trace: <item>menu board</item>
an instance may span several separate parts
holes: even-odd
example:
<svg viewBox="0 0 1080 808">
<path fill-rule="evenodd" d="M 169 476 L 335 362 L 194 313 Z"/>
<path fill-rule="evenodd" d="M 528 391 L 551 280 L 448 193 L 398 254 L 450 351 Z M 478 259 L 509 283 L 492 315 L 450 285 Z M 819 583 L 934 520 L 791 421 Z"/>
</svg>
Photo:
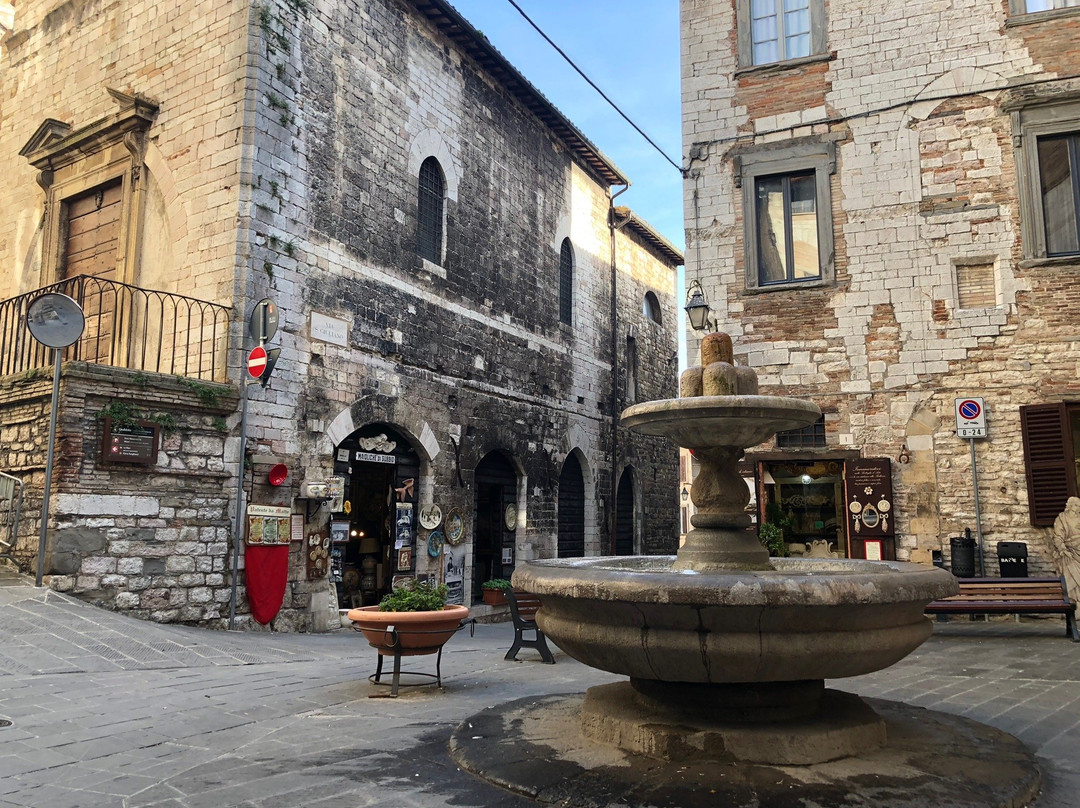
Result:
<svg viewBox="0 0 1080 808">
<path fill-rule="evenodd" d="M 141 422 L 121 425 L 115 423 L 111 417 L 105 417 L 104 422 L 102 452 L 102 461 L 108 463 L 117 463 L 151 465 L 156 464 L 159 444 L 160 427 L 150 422 Z"/>
<path fill-rule="evenodd" d="M 253 505 L 248 505 L 247 514 L 247 545 L 288 545 L 291 539 L 291 508 L 286 506 Z"/>
</svg>

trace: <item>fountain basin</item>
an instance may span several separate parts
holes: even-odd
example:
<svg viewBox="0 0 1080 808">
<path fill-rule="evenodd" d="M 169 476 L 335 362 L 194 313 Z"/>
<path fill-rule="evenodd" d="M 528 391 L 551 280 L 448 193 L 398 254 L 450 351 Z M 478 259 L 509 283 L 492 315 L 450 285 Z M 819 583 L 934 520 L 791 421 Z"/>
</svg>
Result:
<svg viewBox="0 0 1080 808">
<path fill-rule="evenodd" d="M 925 603 L 956 593 L 956 581 L 948 571 L 911 563 L 832 559 L 772 559 L 776 570 L 743 571 L 671 571 L 673 557 L 605 557 L 533 561 L 515 570 L 513 585 L 541 595 L 544 607 L 537 614 L 538 625 L 561 649 L 585 664 L 640 680 L 711 684 L 791 682 L 862 675 L 894 664 L 920 645 L 931 633 L 931 622 L 922 614 Z"/>
</svg>

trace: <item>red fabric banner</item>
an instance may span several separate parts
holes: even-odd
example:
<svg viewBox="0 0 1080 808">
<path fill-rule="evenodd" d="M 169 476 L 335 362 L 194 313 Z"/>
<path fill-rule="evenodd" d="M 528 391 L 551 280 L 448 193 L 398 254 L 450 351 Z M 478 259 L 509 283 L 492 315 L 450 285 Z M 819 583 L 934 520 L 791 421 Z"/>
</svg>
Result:
<svg viewBox="0 0 1080 808">
<path fill-rule="evenodd" d="M 287 580 L 289 557 L 289 545 L 246 545 L 245 550 L 245 568 L 247 595 L 253 617 L 259 624 L 266 625 L 276 617 L 282 605 Z"/>
</svg>

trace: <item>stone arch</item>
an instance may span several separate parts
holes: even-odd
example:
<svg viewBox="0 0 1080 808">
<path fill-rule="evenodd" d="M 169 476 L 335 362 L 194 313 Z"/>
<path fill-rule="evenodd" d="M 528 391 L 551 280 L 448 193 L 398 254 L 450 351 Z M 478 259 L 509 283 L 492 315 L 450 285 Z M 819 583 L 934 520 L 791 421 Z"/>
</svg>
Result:
<svg viewBox="0 0 1080 808">
<path fill-rule="evenodd" d="M 420 460 L 420 478 L 418 482 L 418 496 L 420 502 L 431 502 L 434 492 L 434 480 L 433 461 L 441 452 L 441 447 L 431 427 L 416 408 L 411 406 L 405 398 L 385 399 L 385 406 L 373 396 L 363 396 L 338 413 L 321 436 L 315 448 L 315 455 L 319 458 L 329 458 L 332 467 L 332 454 L 340 443 L 366 424 L 380 422 L 392 427 L 409 440 L 416 449 Z"/>
<path fill-rule="evenodd" d="M 438 161 L 445 180 L 445 195 L 448 200 L 457 202 L 461 171 L 441 133 L 437 129 L 429 128 L 422 131 L 414 138 L 410 150 L 408 165 L 409 176 L 414 178 L 419 176 L 421 164 L 429 157 L 433 157 Z"/>
<path fill-rule="evenodd" d="M 174 267 L 182 266 L 186 263 L 188 255 L 188 222 L 181 198 L 178 193 L 173 173 L 165 157 L 155 142 L 148 140 L 144 158 L 144 162 L 152 183 L 156 188 L 164 209 L 164 225 L 168 230 Z"/>
</svg>

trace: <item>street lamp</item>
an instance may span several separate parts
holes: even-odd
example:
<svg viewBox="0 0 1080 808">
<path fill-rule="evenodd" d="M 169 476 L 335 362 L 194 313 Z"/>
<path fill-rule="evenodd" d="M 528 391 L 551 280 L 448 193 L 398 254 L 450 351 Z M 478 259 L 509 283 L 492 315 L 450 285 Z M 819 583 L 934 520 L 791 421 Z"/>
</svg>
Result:
<svg viewBox="0 0 1080 808">
<path fill-rule="evenodd" d="M 688 486 L 684 484 L 681 491 L 681 499 L 684 504 L 688 501 L 690 494 Z"/>
<path fill-rule="evenodd" d="M 687 292 L 687 301 L 684 308 L 692 329 L 699 332 L 709 327 L 711 309 L 706 299 L 705 294 L 698 280 L 694 279 L 690 283 Z"/>
</svg>

